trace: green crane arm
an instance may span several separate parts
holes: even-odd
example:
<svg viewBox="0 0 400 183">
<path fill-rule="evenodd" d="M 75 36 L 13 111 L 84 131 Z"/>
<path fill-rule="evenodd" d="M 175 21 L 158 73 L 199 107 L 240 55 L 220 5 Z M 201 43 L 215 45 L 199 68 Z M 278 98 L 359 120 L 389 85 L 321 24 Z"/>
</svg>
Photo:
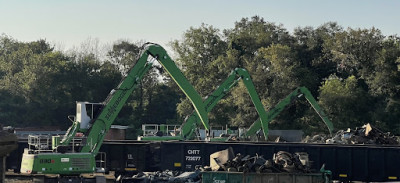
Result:
<svg viewBox="0 0 400 183">
<path fill-rule="evenodd" d="M 321 118 L 328 128 L 328 129 L 331 134 L 334 128 L 332 123 L 328 118 L 326 114 L 324 113 L 311 93 L 307 88 L 303 87 L 300 87 L 296 89 L 285 98 L 279 102 L 276 106 L 267 112 L 267 119 L 264 124 L 260 122 L 262 121 L 259 119 L 254 122 L 246 132 L 246 136 L 250 136 L 253 135 L 262 127 L 263 129 L 269 127 L 264 125 L 267 124 L 271 121 L 288 105 L 293 101 L 300 97 L 304 95 L 307 100 L 318 114 Z M 268 133 L 267 132 L 266 134 L 264 129 L 264 134 L 266 141 L 268 137 Z"/>
<path fill-rule="evenodd" d="M 77 132 L 78 130 L 79 132 L 79 123 L 76 121 L 73 122 L 73 123 L 66 132 L 63 138 L 60 142 L 60 145 L 68 145 L 70 142 L 74 137 Z"/>
<path fill-rule="evenodd" d="M 230 90 L 232 88 L 237 85 L 240 80 L 242 80 L 246 87 L 253 103 L 259 115 L 263 122 L 267 120 L 266 112 L 262 104 L 256 91 L 253 83 L 249 74 L 245 69 L 241 68 L 235 68 L 230 74 L 226 80 L 210 95 L 206 98 L 204 104 L 205 104 L 206 112 L 209 113 L 215 106 Z M 197 123 L 199 123 L 198 113 L 193 112 L 187 119 L 181 128 L 181 136 L 185 139 L 192 138 L 192 136 L 197 127 Z"/>
<path fill-rule="evenodd" d="M 180 71 L 166 52 L 161 46 L 154 44 L 147 44 L 145 48 L 134 67 L 132 67 L 125 78 L 123 79 L 115 90 L 111 91 L 104 104 L 105 104 L 98 116 L 92 121 L 92 125 L 85 134 L 87 138 L 86 141 L 86 145 L 82 147 L 81 152 L 87 152 L 97 154 L 98 151 L 103 141 L 104 137 L 107 132 L 131 93 L 137 86 L 144 75 L 151 68 L 153 63 L 151 58 L 149 62 L 149 56 L 150 56 L 159 61 L 171 77 L 190 100 L 192 103 L 199 118 L 207 130 L 209 127 L 207 114 L 203 105 L 203 102 L 201 97 Z"/>
</svg>

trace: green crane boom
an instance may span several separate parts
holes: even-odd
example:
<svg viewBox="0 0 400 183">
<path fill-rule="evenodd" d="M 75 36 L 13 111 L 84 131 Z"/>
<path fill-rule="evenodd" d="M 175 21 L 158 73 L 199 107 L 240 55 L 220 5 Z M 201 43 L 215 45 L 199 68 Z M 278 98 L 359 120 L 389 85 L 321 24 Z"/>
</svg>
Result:
<svg viewBox="0 0 400 183">
<path fill-rule="evenodd" d="M 261 119 L 256 120 L 250 127 L 246 132 L 246 136 L 251 136 L 255 134 L 260 128 L 264 129 L 264 136 L 266 141 L 268 137 L 268 133 L 265 133 L 265 128 L 268 128 L 267 124 L 275 118 L 280 112 L 284 110 L 286 106 L 290 104 L 293 101 L 302 96 L 304 96 L 314 109 L 321 118 L 328 128 L 328 129 L 331 134 L 334 129 L 334 127 L 332 123 L 328 118 L 327 116 L 320 107 L 315 99 L 307 88 L 303 87 L 300 87 L 296 89 L 285 98 L 279 102 L 276 106 L 267 112 L 267 120 L 261 122 Z"/>
<path fill-rule="evenodd" d="M 104 129 L 109 129 L 112 123 L 125 102 L 143 76 L 151 67 L 152 63 L 146 61 L 148 56 L 150 55 L 159 61 L 159 62 L 165 69 L 192 103 L 199 118 L 207 131 L 209 128 L 207 114 L 203 105 L 202 99 L 198 93 L 188 81 L 170 58 L 162 47 L 153 45 L 147 47 L 146 51 L 142 55 L 135 66 L 130 71 L 126 78 L 121 82 L 117 90 L 109 96 L 109 100 L 104 108 L 105 112 L 102 112 L 96 120 L 100 125 L 94 126 L 89 130 L 88 139 L 89 142 L 96 142 L 93 147 L 87 146 L 83 147 L 82 152 L 93 152 L 97 153 L 100 146 L 98 146 L 102 141 L 106 132 Z"/>
<path fill-rule="evenodd" d="M 241 79 L 245 85 L 253 103 L 259 115 L 260 123 L 264 124 L 267 119 L 266 112 L 256 91 L 254 85 L 248 72 L 248 71 L 242 68 L 235 68 L 230 74 L 226 80 L 210 95 L 206 98 L 205 102 L 206 112 L 210 112 L 215 106 L 230 90 L 232 88 L 237 85 L 237 84 Z M 193 138 L 194 131 L 198 128 L 199 119 L 197 113 L 192 113 L 192 115 L 188 117 L 184 124 L 182 125 L 181 130 L 181 135 L 183 139 L 188 139 Z M 266 128 L 264 132 L 268 133 L 268 128 Z"/>
</svg>

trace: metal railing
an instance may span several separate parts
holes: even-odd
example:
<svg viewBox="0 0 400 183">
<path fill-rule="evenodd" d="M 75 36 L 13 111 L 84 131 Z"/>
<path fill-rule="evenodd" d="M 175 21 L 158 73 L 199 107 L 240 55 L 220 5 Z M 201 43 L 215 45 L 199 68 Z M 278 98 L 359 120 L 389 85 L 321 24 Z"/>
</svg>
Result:
<svg viewBox="0 0 400 183">
<path fill-rule="evenodd" d="M 180 125 L 173 125 L 155 124 L 143 124 L 142 126 L 143 136 L 178 136 L 180 132 Z"/>
<path fill-rule="evenodd" d="M 51 137 L 47 135 L 29 135 L 28 138 L 28 149 L 34 151 L 51 151 Z"/>
</svg>

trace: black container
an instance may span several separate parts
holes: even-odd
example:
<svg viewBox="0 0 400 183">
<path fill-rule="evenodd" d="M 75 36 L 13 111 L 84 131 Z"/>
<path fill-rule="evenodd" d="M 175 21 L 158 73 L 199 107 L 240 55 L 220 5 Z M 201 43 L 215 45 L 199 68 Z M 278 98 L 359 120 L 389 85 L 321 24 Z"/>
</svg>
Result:
<svg viewBox="0 0 400 183">
<path fill-rule="evenodd" d="M 223 143 L 205 142 L 161 142 L 161 169 L 188 171 L 193 171 L 196 166 L 208 166 L 210 161 L 209 157 L 212 153 L 232 147 L 235 153 L 240 153 L 243 155 L 261 155 L 268 159 L 272 159 L 274 153 L 281 151 L 286 151 L 291 153 L 300 152 L 307 152 L 312 163 L 312 170 L 318 172 L 322 165 L 325 164 L 325 169 L 332 171 L 333 180 L 341 180 L 345 181 L 349 180 L 356 181 L 399 181 L 400 177 L 400 146 L 382 146 L 360 145 L 344 145 L 322 144 L 286 143 L 245 143 L 227 142 Z"/>
<path fill-rule="evenodd" d="M 118 173 L 122 173 L 126 171 L 136 172 L 139 171 L 146 171 L 147 164 L 150 163 L 148 157 L 153 156 L 149 154 L 150 150 L 150 144 L 136 141 L 105 141 L 100 149 L 100 152 L 104 152 L 106 155 L 106 170 L 114 171 Z"/>
<path fill-rule="evenodd" d="M 267 159 L 271 159 L 274 153 L 281 151 L 286 151 L 291 153 L 298 152 L 307 152 L 312 163 L 312 169 L 318 172 L 322 165 L 325 164 L 325 169 L 332 171 L 333 180 L 374 182 L 393 181 L 400 181 L 400 146 L 349 145 L 323 144 L 285 143 L 267 143 L 245 142 L 207 142 L 185 141 L 161 142 L 146 142 L 126 140 L 120 141 L 105 141 L 101 147 L 100 152 L 106 152 L 106 161 L 108 170 L 119 172 L 121 174 L 126 174 L 127 163 L 131 162 L 135 165 L 136 171 L 149 171 L 168 170 L 191 171 L 195 170 L 196 166 L 208 166 L 210 161 L 209 157 L 212 153 L 232 147 L 235 153 L 240 153 L 244 155 L 262 155 Z M 6 169 L 14 169 L 19 172 L 23 150 L 27 145 L 27 141 L 19 141 L 18 148 L 7 157 Z"/>
</svg>

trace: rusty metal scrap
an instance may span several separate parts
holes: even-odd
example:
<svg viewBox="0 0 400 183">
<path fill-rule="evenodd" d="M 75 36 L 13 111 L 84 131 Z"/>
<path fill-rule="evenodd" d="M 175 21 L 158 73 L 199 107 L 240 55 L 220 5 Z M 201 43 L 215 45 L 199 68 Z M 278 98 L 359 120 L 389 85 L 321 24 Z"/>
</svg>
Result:
<svg viewBox="0 0 400 183">
<path fill-rule="evenodd" d="M 185 172 L 173 171 L 165 170 L 167 171 L 149 172 L 141 172 L 131 177 L 124 177 L 122 182 L 127 182 L 148 183 L 152 182 L 163 183 L 184 183 L 188 182 L 195 183 L 200 183 L 201 181 L 201 174 L 200 170 L 197 170 L 193 172 Z"/>
<path fill-rule="evenodd" d="M 358 127 L 354 129 L 340 130 L 331 138 L 329 138 L 325 135 L 321 134 L 322 135 L 316 135 L 312 137 L 306 137 L 302 142 L 309 143 L 316 143 L 339 144 L 364 144 L 387 145 L 396 145 L 400 144 L 399 139 L 393 135 L 389 132 L 383 132 L 377 128 L 373 127 L 369 123 L 361 127 Z"/>
<path fill-rule="evenodd" d="M 221 169 L 221 168 L 224 169 L 224 165 L 226 162 L 234 157 L 234 153 L 232 148 L 230 146 L 228 149 L 220 151 L 218 151 L 210 155 L 210 166 L 213 171 L 215 171 Z"/>
<path fill-rule="evenodd" d="M 257 154 L 254 156 L 250 156 L 248 155 L 244 156 L 239 153 L 233 158 L 231 158 L 224 163 L 220 165 L 218 169 L 213 171 L 215 171 L 243 172 L 245 173 L 249 172 L 264 173 L 269 173 L 292 172 L 290 173 L 299 172 L 306 173 L 310 172 L 310 165 L 307 153 L 303 152 L 296 153 L 292 154 L 284 151 L 280 151 L 275 153 L 272 159 L 265 159 L 264 157 Z M 228 157 L 214 157 L 216 162 L 220 162 L 218 158 L 226 159 Z"/>
</svg>

